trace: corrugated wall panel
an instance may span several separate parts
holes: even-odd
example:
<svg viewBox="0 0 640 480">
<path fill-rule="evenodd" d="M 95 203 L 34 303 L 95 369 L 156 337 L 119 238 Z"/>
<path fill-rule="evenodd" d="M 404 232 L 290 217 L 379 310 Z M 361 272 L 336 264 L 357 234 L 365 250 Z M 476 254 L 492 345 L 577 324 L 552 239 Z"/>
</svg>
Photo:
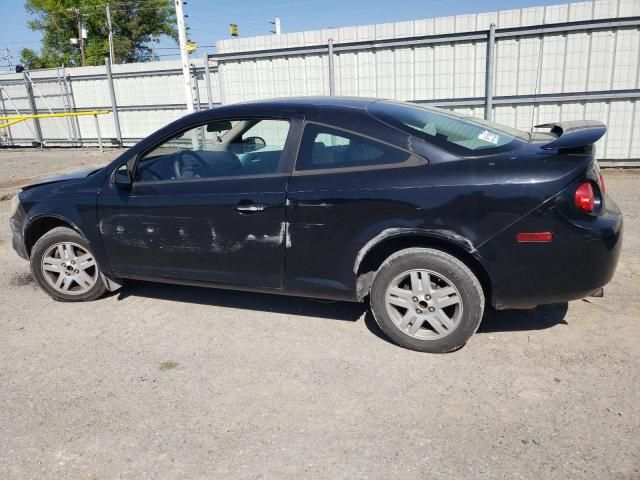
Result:
<svg viewBox="0 0 640 480">
<path fill-rule="evenodd" d="M 608 127 L 608 138 L 603 158 L 622 159 L 627 157 L 631 140 L 633 127 L 628 120 L 632 117 L 634 106 L 634 102 L 626 101 L 612 101 L 609 105 L 609 111 L 607 123 Z"/>
<path fill-rule="evenodd" d="M 640 54 L 640 32 L 637 30 L 621 30 L 617 32 L 616 53 L 614 60 L 614 65 L 612 82 L 609 88 L 616 89 L 629 89 L 636 88 L 638 72 L 638 57 Z M 638 4 L 640 5 L 640 0 L 638 0 Z"/>
<path fill-rule="evenodd" d="M 624 27 L 571 32 L 497 39 L 494 75 L 494 95 L 502 99 L 494 104 L 493 118 L 497 121 L 528 130 L 532 123 L 588 118 L 608 122 L 609 134 L 598 144 L 601 158 L 640 158 L 640 115 L 633 89 L 640 89 L 640 29 Z M 455 111 L 483 116 L 487 43 L 483 39 L 453 43 L 384 47 L 337 53 L 334 58 L 337 94 L 401 99 L 442 101 Z M 256 50 L 309 46 L 326 46 L 328 38 L 333 38 L 337 47 L 343 42 L 401 39 L 406 37 L 487 31 L 491 23 L 503 28 L 640 15 L 640 0 L 598 0 L 583 2 L 380 24 L 224 40 L 217 43 L 217 53 L 250 52 Z M 329 94 L 328 56 L 325 52 L 233 60 L 219 59 L 217 69 L 212 66 L 211 85 L 214 103 L 227 103 L 262 98 Z M 184 113 L 184 88 L 179 61 L 142 64 L 114 65 L 112 69 L 124 138 L 140 137 Z M 79 108 L 110 107 L 104 66 L 68 69 L 75 106 Z M 38 111 L 64 110 L 64 103 L 55 69 L 31 72 L 45 101 L 35 94 Z M 0 75 L 0 82 L 21 112 L 30 112 L 30 107 L 21 75 Z M 62 138 L 68 134 L 68 124 L 42 120 L 41 125 L 46 138 Z M 512 103 L 505 104 L 505 98 L 537 94 L 565 95 L 533 106 L 530 99 L 514 98 Z M 632 98 L 610 98 L 606 100 L 584 97 L 584 92 L 617 92 L 624 92 Z M 198 84 L 201 103 L 208 103 L 201 59 L 193 59 L 199 69 Z M 27 142 L 31 141 L 30 122 L 12 127 L 11 133 Z M 78 119 L 84 138 L 96 136 L 93 118 Z M 100 118 L 100 125 L 106 138 L 113 136 L 113 118 L 109 115 Z M 452 107 L 460 98 L 469 105 Z M 12 107 L 5 102 L 5 114 L 12 114 Z M 579 94 L 577 101 L 571 94 Z"/>
<path fill-rule="evenodd" d="M 455 45 L 453 49 L 454 57 L 454 96 L 462 98 L 475 96 L 475 82 L 476 78 L 475 71 L 476 64 L 475 59 L 475 44 L 471 43 L 465 43 L 463 44 Z"/>
<path fill-rule="evenodd" d="M 519 41 L 519 59 L 517 73 L 517 95 L 530 95 L 536 93 L 539 72 L 538 68 L 540 56 L 540 49 L 541 39 L 535 38 L 521 38 Z"/>
<path fill-rule="evenodd" d="M 356 96 L 359 94 L 358 89 L 358 83 L 359 77 L 358 72 L 357 53 L 344 53 L 335 56 L 336 77 L 337 81 L 336 88 L 336 94 L 344 96 Z"/>
<path fill-rule="evenodd" d="M 394 60 L 395 68 L 395 93 L 394 98 L 401 100 L 412 100 L 415 98 L 414 87 L 415 76 L 414 69 L 414 53 L 413 49 L 407 48 L 399 48 L 394 51 L 395 56 Z"/>
<path fill-rule="evenodd" d="M 376 60 L 376 83 L 377 89 L 376 96 L 383 98 L 395 98 L 395 75 L 394 54 L 393 50 L 379 50 L 375 52 Z"/>
<path fill-rule="evenodd" d="M 545 36 L 543 40 L 541 70 L 539 73 L 540 78 L 539 83 L 539 93 L 549 93 L 562 92 L 564 69 L 566 38 L 562 35 Z"/>
<path fill-rule="evenodd" d="M 433 65 L 434 71 L 434 98 L 452 98 L 454 95 L 454 70 L 453 45 L 436 45 L 434 48 L 434 61 Z"/>
<path fill-rule="evenodd" d="M 356 57 L 357 65 L 358 95 L 366 97 L 374 97 L 377 95 L 376 72 L 376 54 L 373 52 L 359 52 Z"/>
<path fill-rule="evenodd" d="M 257 90 L 256 99 L 272 98 L 275 96 L 274 87 L 272 63 L 272 60 L 268 59 L 257 59 L 255 63 L 256 65 L 256 74 Z"/>
<path fill-rule="evenodd" d="M 591 49 L 589 57 L 588 69 L 587 76 L 588 74 L 587 90 L 606 90 L 610 88 L 611 75 L 613 71 L 614 47 L 614 32 L 606 31 L 604 32 L 592 32 Z"/>
<path fill-rule="evenodd" d="M 518 78 L 517 80 L 518 72 L 519 43 L 515 38 L 498 42 L 496 46 L 495 69 L 495 92 L 496 96 L 517 95 Z"/>
<path fill-rule="evenodd" d="M 434 84 L 433 68 L 434 60 L 434 49 L 431 47 L 419 47 L 414 50 L 415 62 L 415 99 L 430 99 L 434 98 L 433 94 Z"/>
<path fill-rule="evenodd" d="M 562 92 L 572 92 L 585 91 L 587 77 L 585 74 L 585 66 L 589 61 L 589 56 L 590 36 L 586 33 L 580 33 L 567 36 L 566 43 L 566 52 L 564 68 L 564 79 Z"/>
</svg>

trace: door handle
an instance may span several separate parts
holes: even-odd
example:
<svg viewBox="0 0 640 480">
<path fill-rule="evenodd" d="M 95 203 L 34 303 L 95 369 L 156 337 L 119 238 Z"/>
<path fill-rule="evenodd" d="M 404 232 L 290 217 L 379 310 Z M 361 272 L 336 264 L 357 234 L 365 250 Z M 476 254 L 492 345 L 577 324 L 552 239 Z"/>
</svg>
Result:
<svg viewBox="0 0 640 480">
<path fill-rule="evenodd" d="M 263 211 L 267 208 L 267 206 L 263 204 L 240 204 L 242 205 L 237 205 L 235 208 L 238 212 L 243 213 L 255 213 Z"/>
</svg>

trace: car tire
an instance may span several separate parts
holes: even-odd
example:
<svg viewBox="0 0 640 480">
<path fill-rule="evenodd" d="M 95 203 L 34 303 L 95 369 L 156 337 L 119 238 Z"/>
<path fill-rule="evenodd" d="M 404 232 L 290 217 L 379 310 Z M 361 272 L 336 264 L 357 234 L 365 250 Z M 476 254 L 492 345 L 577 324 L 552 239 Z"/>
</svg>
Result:
<svg viewBox="0 0 640 480">
<path fill-rule="evenodd" d="M 481 284 L 471 270 L 461 261 L 448 253 L 428 248 L 409 248 L 397 252 L 385 260 L 376 273 L 370 293 L 371 309 L 377 324 L 390 339 L 400 346 L 421 352 L 444 353 L 455 350 L 463 346 L 479 327 L 483 315 L 485 299 Z"/>
<path fill-rule="evenodd" d="M 49 231 L 39 238 L 33 247 L 30 258 L 31 272 L 38 285 L 54 300 L 66 302 L 74 302 L 95 300 L 104 294 L 107 289 L 96 260 L 89 248 L 88 243 L 82 236 L 72 229 L 64 227 L 58 227 Z"/>
</svg>

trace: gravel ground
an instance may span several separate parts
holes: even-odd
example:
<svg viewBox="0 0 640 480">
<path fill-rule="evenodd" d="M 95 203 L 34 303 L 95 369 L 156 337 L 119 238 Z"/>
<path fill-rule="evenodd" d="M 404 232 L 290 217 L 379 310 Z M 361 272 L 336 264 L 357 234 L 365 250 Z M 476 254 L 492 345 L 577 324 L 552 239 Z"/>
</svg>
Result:
<svg viewBox="0 0 640 480">
<path fill-rule="evenodd" d="M 616 276 L 603 297 L 523 311 L 489 313 L 479 331 L 463 349 L 447 355 L 430 355 L 404 350 L 386 341 L 362 305 L 185 287 L 129 282 L 121 292 L 88 304 L 55 303 L 35 287 L 26 263 L 11 251 L 8 226 L 8 201 L 0 201 L 0 478 L 139 479 L 283 478 L 362 479 L 537 478 L 640 478 L 640 356 L 638 316 L 640 309 L 640 172 L 606 170 L 607 187 L 626 214 L 625 244 Z M 118 152 L 54 151 L 0 151 L 0 195 L 5 198 L 30 179 L 107 161 Z"/>
</svg>

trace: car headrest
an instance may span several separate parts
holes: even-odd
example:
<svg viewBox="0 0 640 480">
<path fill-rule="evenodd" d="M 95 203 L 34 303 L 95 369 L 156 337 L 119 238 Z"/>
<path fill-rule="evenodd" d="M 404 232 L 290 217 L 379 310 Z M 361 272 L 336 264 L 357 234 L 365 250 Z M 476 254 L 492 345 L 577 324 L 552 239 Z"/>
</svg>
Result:
<svg viewBox="0 0 640 480">
<path fill-rule="evenodd" d="M 332 164 L 335 163 L 335 157 L 333 153 L 324 143 L 318 142 L 314 142 L 312 149 L 312 154 L 313 164 L 320 165 Z"/>
</svg>

